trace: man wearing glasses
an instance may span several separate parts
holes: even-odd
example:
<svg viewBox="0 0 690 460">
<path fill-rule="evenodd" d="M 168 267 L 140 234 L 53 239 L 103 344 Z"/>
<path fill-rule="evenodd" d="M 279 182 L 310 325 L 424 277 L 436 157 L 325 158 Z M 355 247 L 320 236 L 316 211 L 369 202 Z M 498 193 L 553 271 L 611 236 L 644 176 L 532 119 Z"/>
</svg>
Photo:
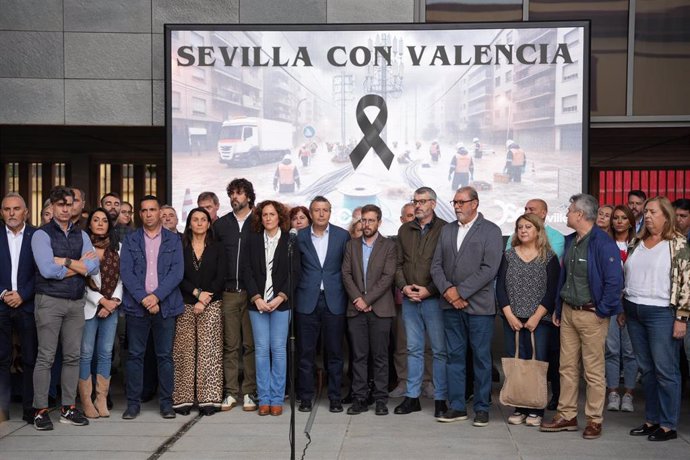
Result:
<svg viewBox="0 0 690 460">
<path fill-rule="evenodd" d="M 461 187 L 456 192 L 452 203 L 458 220 L 447 224 L 442 229 L 431 265 L 431 276 L 442 297 L 439 302 L 442 309 L 447 351 L 447 374 L 449 409 L 437 420 L 441 422 L 452 422 L 467 419 L 466 402 L 466 360 L 468 339 L 473 354 L 474 386 L 474 426 L 483 427 L 489 424 L 489 402 L 491 387 L 491 346 L 496 309 L 494 281 L 501 261 L 503 244 L 501 232 L 498 226 L 487 220 L 477 211 L 479 203 L 477 191 L 472 187 Z"/>
<path fill-rule="evenodd" d="M 421 187 L 415 191 L 412 203 L 414 207 L 414 220 L 404 224 L 399 228 L 397 242 L 397 255 L 396 286 L 402 291 L 403 297 L 402 313 L 407 339 L 408 359 L 405 400 L 393 410 L 395 414 L 407 414 L 421 410 L 419 398 L 423 379 L 424 366 L 425 332 L 429 335 L 433 356 L 433 375 L 435 410 L 435 417 L 440 417 L 447 409 L 446 350 L 442 311 L 439 305 L 439 292 L 431 279 L 430 268 L 438 239 L 446 222 L 436 216 L 435 211 L 437 194 L 430 187 Z"/>
</svg>

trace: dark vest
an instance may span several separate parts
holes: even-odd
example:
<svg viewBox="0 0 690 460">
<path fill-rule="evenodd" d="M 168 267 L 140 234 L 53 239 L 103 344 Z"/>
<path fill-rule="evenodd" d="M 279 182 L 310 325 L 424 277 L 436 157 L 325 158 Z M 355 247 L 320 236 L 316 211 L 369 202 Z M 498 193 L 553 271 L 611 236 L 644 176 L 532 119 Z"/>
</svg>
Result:
<svg viewBox="0 0 690 460">
<path fill-rule="evenodd" d="M 83 246 L 82 232 L 80 226 L 72 226 L 66 235 L 54 220 L 49 223 L 41 227 L 41 230 L 45 231 L 50 238 L 52 249 L 55 257 L 66 257 L 75 260 L 80 260 Z M 35 290 L 36 294 L 43 294 L 58 298 L 74 300 L 80 299 L 84 296 L 85 286 L 85 278 L 79 275 L 74 276 L 60 280 L 54 279 L 46 279 L 37 270 L 35 285 Z"/>
</svg>

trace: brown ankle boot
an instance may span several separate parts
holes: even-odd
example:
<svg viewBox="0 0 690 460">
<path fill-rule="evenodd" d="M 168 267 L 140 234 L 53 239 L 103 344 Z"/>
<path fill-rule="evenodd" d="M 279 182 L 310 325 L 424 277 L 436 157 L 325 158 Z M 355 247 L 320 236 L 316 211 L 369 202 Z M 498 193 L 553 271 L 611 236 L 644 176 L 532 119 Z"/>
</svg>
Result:
<svg viewBox="0 0 690 460">
<path fill-rule="evenodd" d="M 106 378 L 99 374 L 97 374 L 96 390 L 95 407 L 101 417 L 109 417 L 109 411 L 107 405 L 107 397 L 109 390 L 110 378 Z"/>
<path fill-rule="evenodd" d="M 88 418 L 99 418 L 99 413 L 97 412 L 91 399 L 92 389 L 92 382 L 90 377 L 84 380 L 79 379 L 78 384 L 78 389 L 79 395 L 83 409 L 84 415 Z"/>
</svg>

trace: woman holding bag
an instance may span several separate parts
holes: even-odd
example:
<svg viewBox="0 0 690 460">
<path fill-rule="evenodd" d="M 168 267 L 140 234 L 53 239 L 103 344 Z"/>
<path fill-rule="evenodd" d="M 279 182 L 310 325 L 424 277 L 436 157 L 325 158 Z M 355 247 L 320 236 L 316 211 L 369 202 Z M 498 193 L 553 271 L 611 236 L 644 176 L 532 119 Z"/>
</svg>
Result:
<svg viewBox="0 0 690 460">
<path fill-rule="evenodd" d="M 506 356 L 511 357 L 515 356 L 515 334 L 519 335 L 519 357 L 523 359 L 531 359 L 533 354 L 531 337 L 533 333 L 537 360 L 547 362 L 547 353 L 548 329 L 541 323 L 549 320 L 554 308 L 554 301 L 560 270 L 558 258 L 549 245 L 543 221 L 534 214 L 524 214 L 517 219 L 511 246 L 505 253 L 499 270 L 496 289 L 498 301 L 504 316 L 504 324 Z M 516 425 L 525 423 L 529 426 L 539 426 L 545 409 L 531 409 L 516 407 L 514 412 L 508 419 L 508 423 Z"/>
</svg>

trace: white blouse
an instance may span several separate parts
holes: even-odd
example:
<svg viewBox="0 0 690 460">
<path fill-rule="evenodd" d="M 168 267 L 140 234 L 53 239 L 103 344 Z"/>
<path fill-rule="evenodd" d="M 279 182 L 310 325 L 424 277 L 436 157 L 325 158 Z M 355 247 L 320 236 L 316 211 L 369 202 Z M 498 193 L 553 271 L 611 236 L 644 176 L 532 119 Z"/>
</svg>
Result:
<svg viewBox="0 0 690 460">
<path fill-rule="evenodd" d="M 671 276 L 671 259 L 669 241 L 662 241 L 649 250 L 642 241 L 627 259 L 624 265 L 625 279 L 625 298 L 634 303 L 663 307 L 670 307 Z"/>
</svg>

